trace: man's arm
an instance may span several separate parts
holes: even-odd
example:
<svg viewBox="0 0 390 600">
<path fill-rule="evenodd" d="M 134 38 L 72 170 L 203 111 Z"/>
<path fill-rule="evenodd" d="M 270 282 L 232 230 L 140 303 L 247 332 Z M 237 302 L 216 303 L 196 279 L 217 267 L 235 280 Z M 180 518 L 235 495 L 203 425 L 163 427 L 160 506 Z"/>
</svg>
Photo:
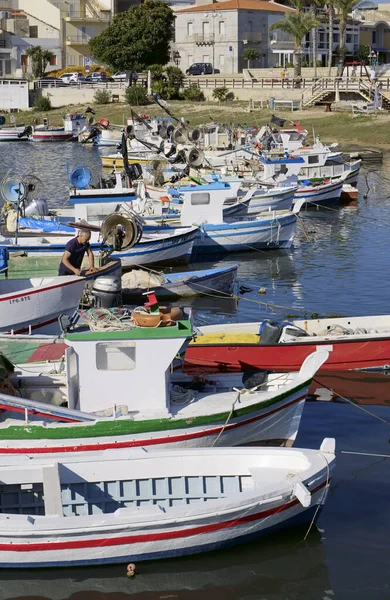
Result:
<svg viewBox="0 0 390 600">
<path fill-rule="evenodd" d="M 88 254 L 89 268 L 89 272 L 97 272 L 97 270 L 94 265 L 94 256 L 92 251 L 90 247 L 88 247 L 87 254 Z"/>
<path fill-rule="evenodd" d="M 79 276 L 80 274 L 80 270 L 74 267 L 69 261 L 71 254 L 69 251 L 65 250 L 65 251 L 62 257 L 61 261 L 65 266 L 68 270 L 72 271 L 75 275 Z"/>
</svg>

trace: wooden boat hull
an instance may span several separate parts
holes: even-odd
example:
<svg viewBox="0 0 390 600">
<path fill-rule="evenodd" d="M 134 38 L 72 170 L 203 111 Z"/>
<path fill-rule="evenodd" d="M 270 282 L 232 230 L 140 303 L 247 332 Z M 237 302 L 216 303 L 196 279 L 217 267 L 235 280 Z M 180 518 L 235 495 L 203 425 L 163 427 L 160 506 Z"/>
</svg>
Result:
<svg viewBox="0 0 390 600">
<path fill-rule="evenodd" d="M 315 187 L 302 185 L 295 193 L 295 200 L 304 200 L 307 206 L 313 205 L 314 206 L 325 206 L 339 203 L 344 181 L 340 180 L 334 183 L 321 185 Z"/>
<path fill-rule="evenodd" d="M 181 556 L 217 550 L 239 544 L 297 523 L 309 523 L 317 517 L 326 500 L 335 459 L 333 440 L 324 440 L 320 451 L 287 449 L 205 449 L 200 451 L 162 452 L 114 452 L 112 456 L 96 455 L 82 460 L 78 457 L 65 457 L 54 463 L 34 457 L 29 462 L 9 460 L 2 469 L 2 494 L 12 501 L 14 488 L 21 490 L 14 504 L 23 514 L 4 514 L 0 526 L 0 568 L 63 567 L 113 563 L 134 562 Z M 323 445 L 333 442 L 333 453 Z M 260 477 L 266 478 L 265 485 Z"/>
<path fill-rule="evenodd" d="M 271 401 L 255 403 L 238 409 L 229 417 L 229 412 L 196 417 L 189 419 L 172 418 L 148 419 L 138 421 L 127 418 L 107 419 L 87 423 L 57 422 L 42 424 L 35 422 L 25 424 L 21 421 L 14 427 L 2 427 L 0 422 L 0 455 L 32 453 L 33 454 L 56 454 L 66 452 L 80 452 L 149 446 L 160 448 L 182 447 L 187 448 L 212 446 L 233 446 L 254 443 L 258 445 L 285 446 L 292 446 L 297 434 L 306 396 L 311 380 L 292 389 L 276 394 Z M 0 408 L 7 410 L 18 401 L 22 407 L 20 411 L 24 413 L 24 402 L 0 395 Z M 67 411 L 63 409 L 64 419 L 71 421 Z M 31 402 L 30 410 L 36 414 L 37 410 Z M 59 407 L 55 407 L 57 419 Z M 1 347 L 5 350 L 5 344 L 1 342 Z"/>
<path fill-rule="evenodd" d="M 34 286 L 33 280 L 3 280 L 0 284 L 0 290 L 13 290 L 0 295 L 0 333 L 27 333 L 31 331 L 47 334 L 61 333 L 58 317 L 65 314 L 71 317 L 79 306 L 86 279 L 79 277 L 54 277 L 45 281 L 39 282 Z"/>
<path fill-rule="evenodd" d="M 173 273 L 166 276 L 168 280 L 167 283 L 161 286 L 152 286 L 158 299 L 170 300 L 174 300 L 181 297 L 194 297 L 211 293 L 214 295 L 221 291 L 223 296 L 228 295 L 232 292 L 237 273 L 237 265 L 230 267 L 189 272 L 185 273 Z M 144 297 L 145 288 L 135 289 L 131 289 L 124 287 L 122 291 L 123 296 L 126 301 L 131 299 L 141 301 Z"/>
<path fill-rule="evenodd" d="M 384 339 L 364 339 L 356 341 L 345 340 L 341 341 L 331 340 L 314 342 L 306 342 L 271 345 L 235 344 L 218 344 L 202 345 L 198 343 L 188 346 L 185 356 L 185 370 L 190 371 L 238 371 L 260 369 L 288 372 L 298 370 L 304 359 L 315 350 L 322 348 L 331 350 L 328 360 L 321 366 L 320 371 L 330 371 L 360 369 L 388 369 L 390 365 L 390 336 Z"/>
<path fill-rule="evenodd" d="M 172 231 L 164 236 L 143 236 L 140 242 L 128 250 L 111 254 L 111 259 L 120 260 L 124 268 L 138 265 L 153 264 L 189 264 L 198 227 L 188 227 Z M 72 238 L 72 234 L 64 234 L 62 243 L 38 243 L 38 237 L 29 239 L 25 237 L 20 237 L 16 246 L 11 239 L 1 244 L 11 253 L 22 251 L 33 257 L 57 257 L 59 263 L 63 254 L 67 241 Z M 96 254 L 100 251 L 101 243 L 91 242 L 91 248 Z"/>
<path fill-rule="evenodd" d="M 57 142 L 68 141 L 72 140 L 76 135 L 68 131 L 54 130 L 56 129 L 50 130 L 35 130 L 32 135 L 32 140 L 35 142 Z"/>
<path fill-rule="evenodd" d="M 257 220 L 257 219 L 223 223 L 219 225 L 204 224 L 200 228 L 195 240 L 194 255 L 221 253 L 253 251 L 253 249 L 264 249 L 287 248 L 291 247 L 296 227 L 297 220 L 296 215 L 291 213 L 287 215 L 279 216 L 275 218 Z"/>
</svg>

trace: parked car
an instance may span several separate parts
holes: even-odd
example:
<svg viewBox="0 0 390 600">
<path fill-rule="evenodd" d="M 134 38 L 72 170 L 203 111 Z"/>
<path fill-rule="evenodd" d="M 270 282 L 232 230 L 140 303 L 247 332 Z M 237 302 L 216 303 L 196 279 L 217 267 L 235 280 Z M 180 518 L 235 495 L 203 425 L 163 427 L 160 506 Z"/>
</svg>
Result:
<svg viewBox="0 0 390 600">
<path fill-rule="evenodd" d="M 191 76 L 192 75 L 199 75 L 212 74 L 213 72 L 213 68 L 211 63 L 194 63 L 186 70 L 186 74 Z"/>
<path fill-rule="evenodd" d="M 57 79 L 61 80 L 63 83 L 68 84 L 77 83 L 81 82 L 85 80 L 85 78 L 83 74 L 79 72 L 70 72 L 62 75 Z"/>
<path fill-rule="evenodd" d="M 114 81 L 114 79 L 106 73 L 104 72 L 93 72 L 89 74 L 88 74 L 84 81 L 87 83 L 110 82 Z"/>
<path fill-rule="evenodd" d="M 118 71 L 112 77 L 114 81 L 127 81 L 129 77 L 128 76 L 128 72 L 124 72 Z"/>
</svg>

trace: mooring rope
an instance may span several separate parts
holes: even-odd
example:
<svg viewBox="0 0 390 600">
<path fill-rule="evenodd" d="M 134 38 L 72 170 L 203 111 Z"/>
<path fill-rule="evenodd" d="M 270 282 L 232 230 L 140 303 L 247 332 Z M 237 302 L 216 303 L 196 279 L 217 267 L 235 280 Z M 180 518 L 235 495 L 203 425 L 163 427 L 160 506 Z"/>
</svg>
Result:
<svg viewBox="0 0 390 600">
<path fill-rule="evenodd" d="M 344 400 L 355 407 L 368 414 L 374 418 L 382 422 L 387 425 L 390 425 L 390 422 L 377 415 L 357 404 L 352 400 L 340 395 L 331 388 L 330 388 L 321 382 L 319 381 L 314 377 L 313 380 L 314 381 L 332 393 L 332 394 L 337 396 L 343 400 Z"/>
</svg>

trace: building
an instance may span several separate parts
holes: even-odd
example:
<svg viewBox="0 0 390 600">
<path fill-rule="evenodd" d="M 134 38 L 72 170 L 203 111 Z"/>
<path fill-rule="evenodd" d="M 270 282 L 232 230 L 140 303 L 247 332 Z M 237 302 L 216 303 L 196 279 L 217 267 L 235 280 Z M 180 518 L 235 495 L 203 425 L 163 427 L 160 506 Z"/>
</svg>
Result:
<svg viewBox="0 0 390 600">
<path fill-rule="evenodd" d="M 61 37 L 61 43 L 63 55 L 63 63 L 65 67 L 78 66 L 85 66 L 86 62 L 90 62 L 89 42 L 92 38 L 101 33 L 109 24 L 111 20 L 111 7 L 110 3 L 105 4 L 94 0 L 67 0 L 58 1 L 52 0 L 51 4 L 57 10 L 60 21 Z M 34 0 L 37 5 L 48 0 Z"/>
<path fill-rule="evenodd" d="M 277 66 L 284 67 L 293 62 L 293 55 L 294 43 L 290 36 L 281 31 L 276 30 L 271 32 L 270 41 L 272 52 L 276 57 L 276 62 Z M 323 24 L 317 30 L 317 43 L 316 60 L 318 65 L 326 66 L 328 64 L 329 42 L 329 26 L 327 22 L 327 9 L 323 10 L 317 9 L 317 17 L 321 17 Z M 351 56 L 355 55 L 359 46 L 360 25 L 359 21 L 351 18 L 346 27 L 346 45 L 347 55 Z M 310 31 L 306 36 L 302 43 L 303 51 L 303 63 L 309 64 L 313 61 L 312 54 L 312 35 Z M 332 50 L 334 58 L 333 62 L 336 63 L 337 49 L 340 44 L 340 35 L 337 15 L 334 16 L 333 31 Z"/>
<path fill-rule="evenodd" d="M 53 55 L 47 70 L 61 68 L 62 64 L 62 58 L 60 38 L 60 22 L 51 20 L 49 11 L 44 21 L 35 17 L 23 9 L 21 5 L 25 4 L 31 9 L 31 3 L 21 0 L 17 3 L 10 1 L 2 0 L 0 8 L 1 25 L 0 42 L 0 76 L 6 76 L 21 77 L 32 70 L 26 51 L 29 47 L 40 45 L 43 49 L 51 51 Z M 51 7 L 51 3 L 45 2 Z"/>
<path fill-rule="evenodd" d="M 222 73 L 238 73 L 248 66 L 242 55 L 245 49 L 250 47 L 256 49 L 260 54 L 259 60 L 251 62 L 252 67 L 262 67 L 275 66 L 278 59 L 269 41 L 274 34 L 270 30 L 270 26 L 275 22 L 283 18 L 284 14 L 295 10 L 281 4 L 265 0 L 226 0 L 219 2 L 203 4 L 198 0 L 198 4 L 182 9 L 177 9 L 175 13 L 175 38 L 174 51 L 180 55 L 178 62 L 180 67 L 185 70 L 192 64 L 198 62 L 205 62 L 210 63 Z"/>
<path fill-rule="evenodd" d="M 386 3 L 376 4 L 368 0 L 366 0 L 357 5 L 353 13 L 354 18 L 360 21 L 360 45 L 369 47 L 371 55 L 369 60 L 382 64 L 386 64 L 390 62 L 390 4 Z"/>
</svg>

